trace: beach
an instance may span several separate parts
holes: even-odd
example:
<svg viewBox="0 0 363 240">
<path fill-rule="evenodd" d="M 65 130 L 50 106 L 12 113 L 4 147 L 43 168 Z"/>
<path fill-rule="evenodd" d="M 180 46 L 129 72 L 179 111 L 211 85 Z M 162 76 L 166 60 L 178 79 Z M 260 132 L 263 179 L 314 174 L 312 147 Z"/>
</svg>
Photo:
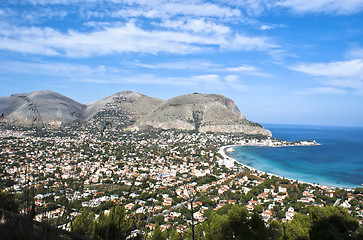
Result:
<svg viewBox="0 0 363 240">
<path fill-rule="evenodd" d="M 223 158 L 220 162 L 220 164 L 224 165 L 229 168 L 233 168 L 235 165 L 239 165 L 249 170 L 252 174 L 257 174 L 255 175 L 260 176 L 266 174 L 270 177 L 273 176 L 280 178 L 284 178 L 289 180 L 290 182 L 294 182 L 298 181 L 300 183 L 307 184 L 311 185 L 315 187 L 316 186 L 326 189 L 332 189 L 337 187 L 331 186 L 323 185 L 311 183 L 294 179 L 283 177 L 272 173 L 266 172 L 261 171 L 252 167 L 237 161 L 236 159 L 227 155 L 226 151 L 232 151 L 228 149 L 233 149 L 233 147 L 243 146 L 247 146 L 245 145 L 227 145 L 221 147 L 218 152 L 222 157 Z M 259 144 L 257 145 L 253 145 L 249 144 L 248 146 L 266 146 L 264 145 Z M 347 189 L 352 190 L 351 188 L 347 188 Z M 281 147 L 280 144 L 279 147 Z M 287 145 L 290 146 L 292 145 Z"/>
</svg>

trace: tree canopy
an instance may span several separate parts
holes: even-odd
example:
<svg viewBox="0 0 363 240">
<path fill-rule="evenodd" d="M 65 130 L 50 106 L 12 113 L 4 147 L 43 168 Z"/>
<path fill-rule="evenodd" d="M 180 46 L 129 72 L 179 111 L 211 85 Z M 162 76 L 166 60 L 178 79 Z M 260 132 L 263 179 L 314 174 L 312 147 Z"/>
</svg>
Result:
<svg viewBox="0 0 363 240">
<path fill-rule="evenodd" d="M 100 239 L 110 239 L 121 240 L 126 239 L 130 232 L 132 227 L 133 221 L 126 218 L 126 213 L 125 208 L 119 205 L 114 206 L 107 215 L 102 211 L 101 211 L 97 220 L 95 219 L 95 215 L 89 208 L 85 208 L 80 215 L 76 217 L 72 224 L 72 231 L 84 236 Z"/>
<path fill-rule="evenodd" d="M 296 214 L 291 222 L 285 224 L 285 231 L 284 238 L 288 240 L 299 239 L 321 240 L 328 239 L 361 239 L 359 224 L 358 220 L 351 216 L 347 210 L 339 207 L 326 206 L 328 207 L 311 207 L 308 211 L 308 215 Z"/>
</svg>

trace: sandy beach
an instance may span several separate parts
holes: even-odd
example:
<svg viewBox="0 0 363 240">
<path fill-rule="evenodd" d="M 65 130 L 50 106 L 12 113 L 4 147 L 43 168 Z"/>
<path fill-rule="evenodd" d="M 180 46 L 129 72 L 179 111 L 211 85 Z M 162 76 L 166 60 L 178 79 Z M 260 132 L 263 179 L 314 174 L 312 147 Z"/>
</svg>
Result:
<svg viewBox="0 0 363 240">
<path fill-rule="evenodd" d="M 226 145 L 228 146 L 223 146 L 219 149 L 218 153 L 223 157 L 222 161 L 224 161 L 221 163 L 227 167 L 231 168 L 236 165 L 236 164 L 248 169 L 252 174 L 255 174 L 259 176 L 264 174 L 268 174 L 270 177 L 273 176 L 287 179 L 292 182 L 298 181 L 300 183 L 308 184 L 313 186 L 317 186 L 326 189 L 340 188 L 339 187 L 327 186 L 325 185 L 315 184 L 294 179 L 291 179 L 287 178 L 274 174 L 266 172 L 261 171 L 249 166 L 239 162 L 235 159 L 227 155 L 226 151 L 227 149 L 239 146 L 246 146 L 244 145 Z M 264 146 L 262 145 L 254 145 L 257 146 Z M 347 188 L 349 189 L 347 190 L 353 190 L 351 189 Z M 250 143 L 249 146 L 251 146 Z"/>
</svg>

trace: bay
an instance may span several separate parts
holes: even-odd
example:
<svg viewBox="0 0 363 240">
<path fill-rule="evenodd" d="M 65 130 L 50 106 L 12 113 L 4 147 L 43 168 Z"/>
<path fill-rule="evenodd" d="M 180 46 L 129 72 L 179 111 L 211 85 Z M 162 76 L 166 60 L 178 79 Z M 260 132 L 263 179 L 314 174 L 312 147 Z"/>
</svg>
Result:
<svg viewBox="0 0 363 240">
<path fill-rule="evenodd" d="M 234 147 L 235 152 L 229 152 L 228 155 L 234 158 L 239 162 L 261 171 L 279 175 L 279 176 L 300 181 L 335 187 L 350 188 L 360 187 L 363 182 L 363 127 L 342 127 L 320 126 L 291 125 L 273 124 L 264 124 L 264 127 L 272 131 L 273 137 L 283 140 L 293 141 L 304 140 L 315 140 L 322 145 L 318 146 L 271 147 L 243 146 Z"/>
</svg>

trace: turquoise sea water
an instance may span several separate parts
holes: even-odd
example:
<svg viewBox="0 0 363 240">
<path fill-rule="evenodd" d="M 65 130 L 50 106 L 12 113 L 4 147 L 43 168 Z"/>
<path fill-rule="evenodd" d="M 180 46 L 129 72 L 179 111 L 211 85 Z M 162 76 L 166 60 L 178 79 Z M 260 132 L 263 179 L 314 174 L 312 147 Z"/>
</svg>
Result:
<svg viewBox="0 0 363 240">
<path fill-rule="evenodd" d="M 284 140 L 294 141 L 301 140 L 315 140 L 322 145 L 318 146 L 292 147 L 266 147 L 244 146 L 234 147 L 235 151 L 227 154 L 240 162 L 261 171 L 275 174 L 283 177 L 311 183 L 317 183 L 328 186 L 354 188 L 363 185 L 363 128 L 351 127 L 302 126 L 298 125 L 264 124 L 264 127 L 272 131 L 273 137 Z"/>
</svg>

